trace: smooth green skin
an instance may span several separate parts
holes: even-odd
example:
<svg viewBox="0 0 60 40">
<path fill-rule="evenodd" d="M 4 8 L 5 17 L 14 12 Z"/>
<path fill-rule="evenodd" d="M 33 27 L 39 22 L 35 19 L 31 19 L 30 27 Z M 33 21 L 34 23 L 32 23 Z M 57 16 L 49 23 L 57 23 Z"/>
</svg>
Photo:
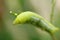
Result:
<svg viewBox="0 0 60 40">
<path fill-rule="evenodd" d="M 38 18 L 41 21 L 38 23 L 40 28 L 41 27 L 41 29 L 43 29 L 49 32 L 49 33 L 53 33 L 56 32 L 59 29 L 52 25 L 51 23 L 46 20 L 41 16 L 33 12 L 30 12 L 31 11 L 23 12 L 17 16 L 17 18 L 14 20 L 13 24 L 23 24 L 26 23 L 27 21 L 30 21 L 34 15 L 34 17 Z M 35 20 L 33 20 L 34 22 Z M 33 18 L 34 19 L 34 18 Z M 38 21 L 38 20 L 37 20 Z M 38 25 L 37 26 L 38 26 Z"/>
</svg>

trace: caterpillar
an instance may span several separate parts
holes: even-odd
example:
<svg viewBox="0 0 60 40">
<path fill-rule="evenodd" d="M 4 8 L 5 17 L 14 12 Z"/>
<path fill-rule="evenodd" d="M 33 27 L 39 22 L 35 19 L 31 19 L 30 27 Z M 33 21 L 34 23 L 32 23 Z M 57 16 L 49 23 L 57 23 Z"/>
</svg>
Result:
<svg viewBox="0 0 60 40">
<path fill-rule="evenodd" d="M 53 25 L 48 21 L 41 16 L 33 12 L 27 11 L 25 12 L 23 12 L 19 14 L 13 22 L 13 24 L 22 24 L 29 23 L 41 28 L 42 29 L 43 29 L 48 32 L 51 33 L 53 33 L 57 31 L 59 29 Z"/>
</svg>

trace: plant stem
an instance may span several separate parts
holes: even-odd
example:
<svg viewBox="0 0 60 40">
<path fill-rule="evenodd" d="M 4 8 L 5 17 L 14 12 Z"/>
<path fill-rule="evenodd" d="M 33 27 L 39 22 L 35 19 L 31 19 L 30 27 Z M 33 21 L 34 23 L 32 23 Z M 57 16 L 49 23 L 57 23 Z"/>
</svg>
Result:
<svg viewBox="0 0 60 40">
<path fill-rule="evenodd" d="M 52 23 L 53 22 L 54 10 L 56 2 L 56 0 L 52 0 L 52 8 L 50 18 L 50 22 Z M 54 34 L 51 34 L 53 40 L 57 40 Z"/>
<path fill-rule="evenodd" d="M 54 34 L 50 34 L 52 38 L 52 40 L 57 40 L 57 39 Z"/>
<path fill-rule="evenodd" d="M 50 16 L 50 21 L 52 24 L 54 14 L 54 10 L 56 2 L 56 0 L 52 0 L 52 5 L 51 16 L 50 14 L 51 18 Z"/>
</svg>

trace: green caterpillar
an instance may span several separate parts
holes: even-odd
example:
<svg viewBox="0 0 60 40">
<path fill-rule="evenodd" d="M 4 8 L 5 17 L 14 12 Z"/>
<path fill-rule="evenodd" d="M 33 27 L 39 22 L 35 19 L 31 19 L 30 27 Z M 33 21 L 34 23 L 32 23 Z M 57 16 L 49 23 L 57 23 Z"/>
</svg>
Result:
<svg viewBox="0 0 60 40">
<path fill-rule="evenodd" d="M 14 24 L 21 24 L 28 23 L 38 26 L 36 27 L 40 27 L 40 28 L 45 30 L 50 33 L 53 33 L 57 31 L 59 29 L 46 20 L 41 16 L 33 12 L 27 11 L 28 12 L 23 12 L 17 16 L 13 23 Z"/>
</svg>

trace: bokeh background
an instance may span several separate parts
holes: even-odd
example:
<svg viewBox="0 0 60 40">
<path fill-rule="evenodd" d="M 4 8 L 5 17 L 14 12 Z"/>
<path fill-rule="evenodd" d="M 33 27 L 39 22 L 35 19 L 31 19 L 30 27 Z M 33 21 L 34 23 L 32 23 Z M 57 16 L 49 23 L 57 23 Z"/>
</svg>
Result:
<svg viewBox="0 0 60 40">
<path fill-rule="evenodd" d="M 13 25 L 13 22 L 16 17 L 15 15 L 9 13 L 10 11 L 14 11 L 12 12 L 19 14 L 22 12 L 27 11 L 37 12 L 36 13 L 42 16 L 47 20 L 50 21 L 51 12 L 52 8 L 51 9 L 52 1 L 53 0 L 0 0 L 0 40 L 52 40 L 52 39 L 51 35 L 47 32 L 42 30 L 41 29 L 34 26 L 30 24 L 21 24 Z M 55 8 L 54 9 L 54 13 L 53 20 L 52 24 L 59 28 L 60 28 L 60 0 L 56 0 Z M 60 40 L 60 29 L 58 32 L 54 33 L 55 36 L 57 40 Z"/>
</svg>

